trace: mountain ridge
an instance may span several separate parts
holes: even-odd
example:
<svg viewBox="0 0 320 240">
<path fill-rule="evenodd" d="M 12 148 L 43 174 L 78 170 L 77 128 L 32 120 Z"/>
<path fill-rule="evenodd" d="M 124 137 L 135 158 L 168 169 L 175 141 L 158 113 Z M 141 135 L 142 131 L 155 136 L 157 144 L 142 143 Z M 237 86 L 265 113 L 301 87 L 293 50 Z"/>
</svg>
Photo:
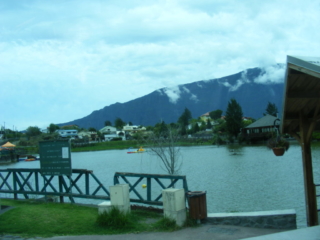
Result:
<svg viewBox="0 0 320 240">
<path fill-rule="evenodd" d="M 220 78 L 207 80 L 198 81 L 169 88 L 162 88 L 154 91 L 146 95 L 129 101 L 124 103 L 115 103 L 93 112 L 85 117 L 57 125 L 68 125 L 75 124 L 80 127 L 87 128 L 92 127 L 99 129 L 103 127 L 106 120 L 113 122 L 118 117 L 127 122 L 131 121 L 134 125 L 153 126 L 160 121 L 164 121 L 167 123 L 176 122 L 186 107 L 190 110 L 194 119 L 205 113 L 213 110 L 220 109 L 225 112 L 228 103 L 231 98 L 235 98 L 242 108 L 244 116 L 256 118 L 262 117 L 269 102 L 275 103 L 281 113 L 281 108 L 283 91 L 284 67 L 280 64 L 269 68 L 251 68 L 235 74 Z"/>
</svg>

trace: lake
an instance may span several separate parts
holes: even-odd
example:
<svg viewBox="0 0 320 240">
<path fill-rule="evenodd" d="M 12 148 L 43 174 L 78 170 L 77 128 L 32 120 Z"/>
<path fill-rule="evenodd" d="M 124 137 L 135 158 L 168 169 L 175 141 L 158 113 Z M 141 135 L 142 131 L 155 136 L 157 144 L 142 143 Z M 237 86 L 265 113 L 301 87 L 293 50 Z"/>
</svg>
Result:
<svg viewBox="0 0 320 240">
<path fill-rule="evenodd" d="M 292 143 L 290 149 L 281 157 L 274 156 L 273 152 L 264 146 L 211 146 L 181 147 L 181 158 L 183 162 L 179 175 L 186 175 L 189 189 L 193 191 L 206 191 L 208 213 L 229 212 L 239 212 L 272 210 L 295 209 L 297 213 L 297 227 L 306 227 L 306 219 L 301 149 L 297 143 Z M 94 173 L 105 186 L 113 186 L 113 176 L 115 172 L 124 172 L 166 174 L 162 167 L 159 159 L 147 152 L 140 154 L 127 154 L 125 150 L 110 150 L 106 151 L 72 153 L 72 168 L 93 170 Z M 320 182 L 320 147 L 312 147 L 315 184 Z M 40 161 L 20 162 L 0 166 L 0 168 L 40 168 Z M 97 203 L 93 200 L 76 199 L 77 202 Z M 238 154 L 234 155 L 229 150 L 235 149 Z M 318 198 L 318 207 L 320 203 Z"/>
</svg>

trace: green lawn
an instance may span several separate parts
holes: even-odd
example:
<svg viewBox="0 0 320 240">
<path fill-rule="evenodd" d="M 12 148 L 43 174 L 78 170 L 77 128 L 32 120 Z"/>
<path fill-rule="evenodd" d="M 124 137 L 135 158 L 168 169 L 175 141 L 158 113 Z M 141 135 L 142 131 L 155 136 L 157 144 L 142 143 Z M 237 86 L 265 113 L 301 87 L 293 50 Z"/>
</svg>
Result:
<svg viewBox="0 0 320 240">
<path fill-rule="evenodd" d="M 98 235 L 113 234 L 132 233 L 158 231 L 172 231 L 178 229 L 177 225 L 171 223 L 167 219 L 163 218 L 161 214 L 140 209 L 136 210 L 132 210 L 130 215 L 128 216 L 130 223 L 127 228 L 122 228 L 102 226 L 97 223 L 98 209 L 84 206 L 80 206 L 73 204 L 47 203 L 31 200 L 24 201 L 18 200 L 1 199 L 1 205 L 16 207 L 0 215 L 0 233 L 3 234 L 17 235 L 25 237 L 47 237 L 69 235 Z"/>
</svg>

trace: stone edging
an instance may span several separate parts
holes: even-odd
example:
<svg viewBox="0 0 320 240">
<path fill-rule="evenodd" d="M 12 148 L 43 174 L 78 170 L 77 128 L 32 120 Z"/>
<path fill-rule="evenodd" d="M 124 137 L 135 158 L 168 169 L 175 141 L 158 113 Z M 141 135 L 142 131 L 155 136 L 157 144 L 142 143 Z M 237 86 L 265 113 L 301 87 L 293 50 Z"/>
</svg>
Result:
<svg viewBox="0 0 320 240">
<path fill-rule="evenodd" d="M 230 225 L 249 227 L 261 228 L 282 229 L 297 229 L 296 220 L 296 212 L 293 208 L 288 210 L 263 211 L 252 212 L 230 213 L 208 213 L 207 221 L 213 224 Z"/>
</svg>

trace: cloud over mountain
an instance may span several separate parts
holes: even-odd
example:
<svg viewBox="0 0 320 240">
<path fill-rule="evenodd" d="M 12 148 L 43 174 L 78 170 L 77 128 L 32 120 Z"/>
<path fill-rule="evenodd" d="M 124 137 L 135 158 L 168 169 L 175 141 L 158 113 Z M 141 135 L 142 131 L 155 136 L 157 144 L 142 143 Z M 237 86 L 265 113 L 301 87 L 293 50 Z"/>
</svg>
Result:
<svg viewBox="0 0 320 240">
<path fill-rule="evenodd" d="M 167 123 L 176 122 L 186 107 L 190 110 L 194 119 L 207 112 L 219 109 L 225 112 L 229 100 L 234 97 L 242 107 L 244 115 L 255 118 L 262 117 L 268 102 L 275 103 L 279 110 L 281 110 L 283 90 L 283 82 L 268 80 L 267 77 L 274 77 L 272 73 L 278 73 L 270 68 L 268 72 L 264 69 L 254 68 L 225 77 L 208 81 L 200 81 L 168 88 L 159 89 L 149 94 L 125 103 L 119 103 L 104 107 L 104 108 L 93 112 L 87 116 L 80 119 L 65 123 L 63 124 L 76 124 L 84 128 L 92 127 L 101 128 L 106 120 L 113 122 L 116 118 L 120 117 L 123 121 L 139 125 L 153 125 L 161 120 Z M 255 83 L 256 78 L 266 78 L 265 83 L 261 82 Z"/>
</svg>

